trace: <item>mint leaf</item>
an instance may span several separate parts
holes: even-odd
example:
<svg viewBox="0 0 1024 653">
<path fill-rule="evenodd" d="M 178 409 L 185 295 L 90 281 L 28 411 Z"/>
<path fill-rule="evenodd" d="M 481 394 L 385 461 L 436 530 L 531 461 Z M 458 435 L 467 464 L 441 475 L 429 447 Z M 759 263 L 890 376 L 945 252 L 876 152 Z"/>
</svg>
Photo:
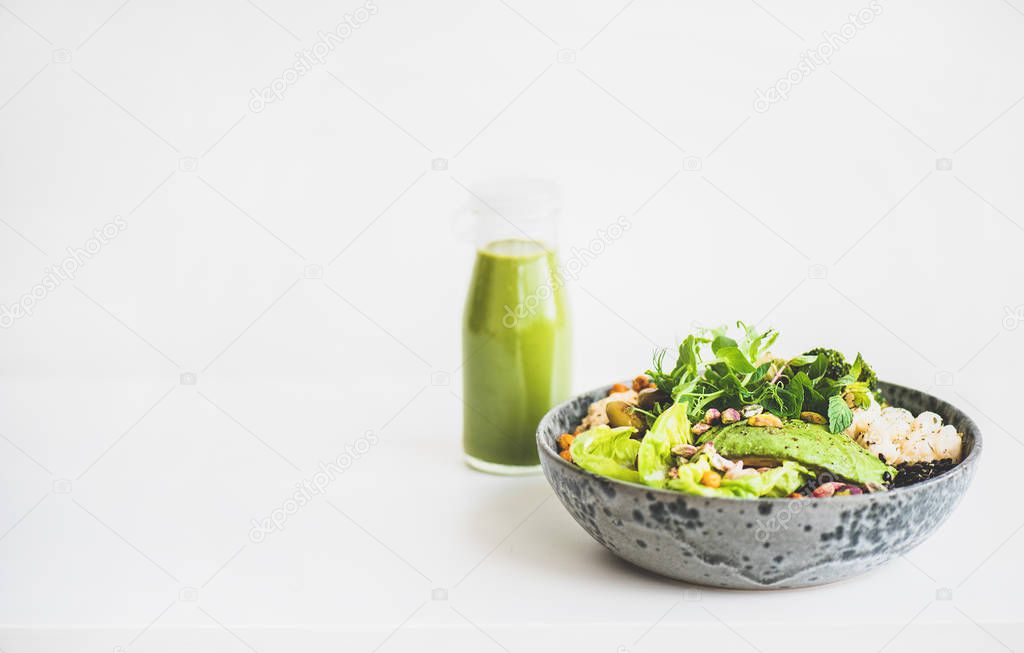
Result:
<svg viewBox="0 0 1024 653">
<path fill-rule="evenodd" d="M 843 399 L 841 395 L 834 395 L 829 398 L 828 407 L 829 431 L 833 433 L 840 433 L 850 426 L 853 420 L 853 414 L 851 410 Z"/>
</svg>

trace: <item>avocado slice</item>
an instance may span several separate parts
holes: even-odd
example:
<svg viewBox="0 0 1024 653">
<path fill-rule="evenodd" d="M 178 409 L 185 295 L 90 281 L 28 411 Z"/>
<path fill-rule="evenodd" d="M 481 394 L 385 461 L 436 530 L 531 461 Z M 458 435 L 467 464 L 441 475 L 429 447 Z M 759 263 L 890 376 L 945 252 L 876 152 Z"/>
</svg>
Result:
<svg viewBox="0 0 1024 653">
<path fill-rule="evenodd" d="M 888 481 L 895 476 L 897 470 L 883 462 L 844 434 L 833 434 L 824 426 L 796 420 L 784 420 L 781 428 L 751 426 L 744 421 L 711 429 L 700 438 L 698 445 L 711 440 L 716 450 L 722 455 L 730 459 L 753 457 L 760 457 L 794 461 L 807 466 L 814 467 L 827 471 L 841 479 L 861 485 L 869 483 L 885 484 L 887 480 L 882 476 L 888 471 Z"/>
</svg>

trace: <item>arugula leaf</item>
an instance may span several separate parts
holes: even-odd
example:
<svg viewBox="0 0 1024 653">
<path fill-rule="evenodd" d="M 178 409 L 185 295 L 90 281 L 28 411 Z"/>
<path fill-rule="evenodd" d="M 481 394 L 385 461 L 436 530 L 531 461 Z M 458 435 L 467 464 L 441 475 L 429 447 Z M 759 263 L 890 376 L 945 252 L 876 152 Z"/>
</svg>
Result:
<svg viewBox="0 0 1024 653">
<path fill-rule="evenodd" d="M 748 382 L 751 383 L 756 383 L 760 381 L 764 378 L 768 371 L 771 367 L 771 363 L 763 363 L 757 367 L 751 375 Z"/>
<path fill-rule="evenodd" d="M 816 356 L 801 355 L 791 358 L 788 362 L 789 366 L 794 367 L 801 367 L 809 365 L 817 361 L 818 357 Z"/>
<path fill-rule="evenodd" d="M 748 374 L 754 372 L 755 368 L 747 359 L 737 346 L 722 346 L 716 353 L 720 361 L 724 362 L 733 370 L 742 374 Z"/>
<path fill-rule="evenodd" d="M 849 374 L 855 381 L 860 378 L 861 373 L 864 363 L 862 355 L 858 352 L 854 363 L 851 368 Z"/>
<path fill-rule="evenodd" d="M 803 371 L 799 371 L 793 378 L 791 383 L 802 388 L 805 398 L 804 403 L 816 408 L 821 408 L 825 402 L 825 398 L 815 386 L 815 382 Z"/>
<path fill-rule="evenodd" d="M 809 378 L 813 380 L 813 384 L 817 385 L 820 380 L 824 377 L 827 371 L 828 363 L 827 357 L 823 354 L 819 354 L 814 362 L 807 368 L 806 373 Z"/>
<path fill-rule="evenodd" d="M 840 433 L 850 426 L 853 420 L 853 415 L 852 411 L 847 405 L 841 395 L 833 395 L 829 397 L 828 408 L 829 431 L 833 433 Z"/>
</svg>

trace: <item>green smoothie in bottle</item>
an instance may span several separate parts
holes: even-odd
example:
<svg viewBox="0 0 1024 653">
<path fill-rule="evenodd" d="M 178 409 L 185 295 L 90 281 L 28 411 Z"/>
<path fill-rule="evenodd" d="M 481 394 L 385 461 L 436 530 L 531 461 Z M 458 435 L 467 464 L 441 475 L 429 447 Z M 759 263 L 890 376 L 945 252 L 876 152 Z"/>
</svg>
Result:
<svg viewBox="0 0 1024 653">
<path fill-rule="evenodd" d="M 478 249 L 465 308 L 463 328 L 463 355 L 464 449 L 469 465 L 484 471 L 509 474 L 533 472 L 540 466 L 534 437 L 539 420 L 551 407 L 567 398 L 570 390 L 571 337 L 568 313 L 555 253 L 548 241 L 535 240 L 532 234 L 554 231 L 539 227 L 535 218 L 552 219 L 550 208 L 534 216 L 539 207 L 549 207 L 552 199 L 537 190 L 536 183 L 517 186 L 521 192 L 533 193 L 531 197 L 513 198 L 500 194 L 486 202 L 487 209 L 501 211 L 502 222 L 509 223 L 496 229 L 493 221 Z"/>
</svg>

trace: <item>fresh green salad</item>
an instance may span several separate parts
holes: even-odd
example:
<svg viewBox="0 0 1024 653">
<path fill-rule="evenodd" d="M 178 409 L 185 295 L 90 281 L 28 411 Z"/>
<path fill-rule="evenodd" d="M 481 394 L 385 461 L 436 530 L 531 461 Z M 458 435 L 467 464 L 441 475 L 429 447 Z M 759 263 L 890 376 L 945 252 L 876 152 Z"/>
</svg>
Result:
<svg viewBox="0 0 1024 653">
<path fill-rule="evenodd" d="M 576 432 L 558 438 L 562 457 L 590 472 L 624 481 L 696 495 L 745 498 L 773 497 L 814 498 L 881 491 L 916 482 L 947 471 L 961 459 L 962 437 L 953 425 L 945 425 L 937 414 L 925 411 L 919 415 L 887 404 L 874 371 L 858 353 L 851 362 L 837 350 L 818 347 L 787 359 L 770 353 L 779 334 L 772 329 L 762 332 L 740 321 L 734 338 L 726 328 L 703 330 L 684 338 L 670 369 L 663 350 L 655 354 L 652 368 L 635 378 L 631 386 L 616 383 L 605 397 L 591 404 Z"/>
</svg>

